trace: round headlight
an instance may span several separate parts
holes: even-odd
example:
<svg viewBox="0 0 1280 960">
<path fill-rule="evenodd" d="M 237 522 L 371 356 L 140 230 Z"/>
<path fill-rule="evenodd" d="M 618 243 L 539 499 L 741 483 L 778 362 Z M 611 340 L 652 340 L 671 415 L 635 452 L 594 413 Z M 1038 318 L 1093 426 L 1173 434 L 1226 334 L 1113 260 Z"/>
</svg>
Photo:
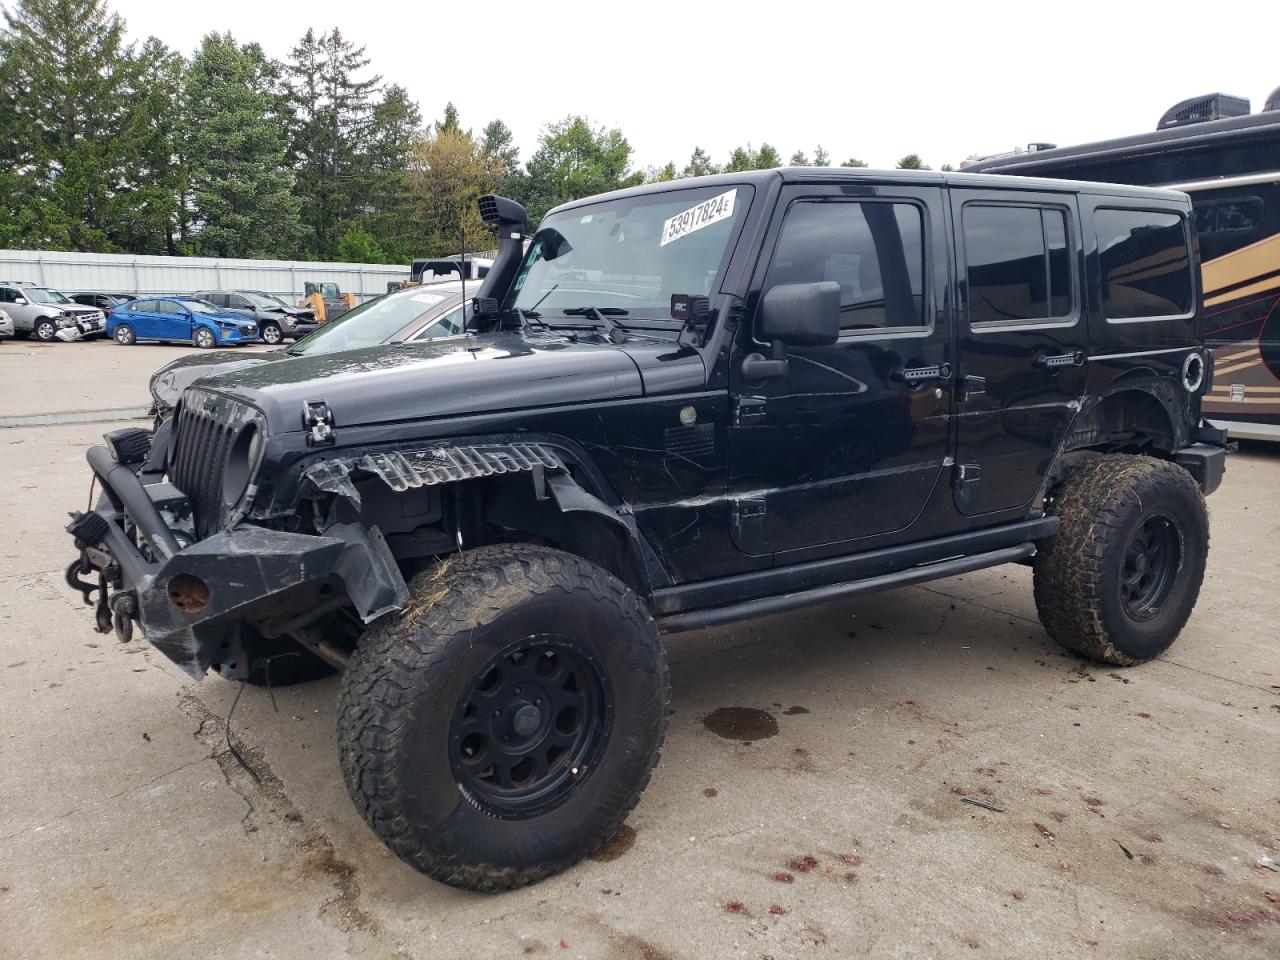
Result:
<svg viewBox="0 0 1280 960">
<path fill-rule="evenodd" d="M 262 449 L 262 441 L 260 431 L 255 423 L 248 423 L 240 430 L 230 448 L 223 476 L 223 501 L 229 508 L 237 505 L 243 497 L 255 472 Z"/>
<path fill-rule="evenodd" d="M 1205 373 L 1205 362 L 1201 355 L 1195 351 L 1186 356 L 1182 368 L 1182 380 L 1184 388 L 1188 393 L 1196 393 L 1204 383 Z"/>
</svg>

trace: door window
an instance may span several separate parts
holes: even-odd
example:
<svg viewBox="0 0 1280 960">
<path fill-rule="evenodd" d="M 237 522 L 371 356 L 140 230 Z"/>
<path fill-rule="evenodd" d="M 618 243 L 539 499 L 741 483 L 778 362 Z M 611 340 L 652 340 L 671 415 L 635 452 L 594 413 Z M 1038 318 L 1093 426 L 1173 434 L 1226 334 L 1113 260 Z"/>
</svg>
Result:
<svg viewBox="0 0 1280 960">
<path fill-rule="evenodd" d="M 129 310 L 137 312 L 155 312 L 157 308 L 157 301 L 149 300 L 142 300 L 131 303 L 128 307 Z"/>
<path fill-rule="evenodd" d="M 923 282 L 924 271 L 923 214 L 917 205 L 901 202 L 806 201 L 797 201 L 788 211 L 765 282 L 766 289 L 778 284 L 835 280 L 841 287 L 841 329 L 847 332 L 926 328 Z"/>
<path fill-rule="evenodd" d="M 1072 298 L 1073 286 L 1066 211 L 1056 207 L 966 204 L 962 214 L 970 325 L 974 327 L 1015 322 L 1039 322 L 1070 318 L 1074 312 Z"/>
<path fill-rule="evenodd" d="M 469 303 L 464 307 L 460 306 L 439 317 L 414 336 L 413 340 L 425 340 L 440 337 L 454 336 L 463 332 L 464 326 L 464 308 L 467 317 L 471 316 Z"/>
<path fill-rule="evenodd" d="M 246 298 L 242 296 L 232 294 L 224 297 L 224 303 L 217 304 L 220 306 L 228 305 L 233 308 L 240 309 L 252 309 L 252 306 Z"/>
<path fill-rule="evenodd" d="M 16 301 L 17 297 L 16 291 L 11 288 L 0 288 L 0 302 L 7 303 L 12 303 Z"/>
<path fill-rule="evenodd" d="M 1194 305 L 1188 239 L 1183 216 L 1174 212 L 1108 208 L 1099 208 L 1094 217 L 1099 246 L 1104 314 L 1110 320 L 1153 319 L 1190 314 Z"/>
<path fill-rule="evenodd" d="M 166 315 L 177 316 L 185 315 L 186 311 L 178 304 L 173 301 L 163 300 L 158 302 L 154 308 L 154 312 Z"/>
</svg>

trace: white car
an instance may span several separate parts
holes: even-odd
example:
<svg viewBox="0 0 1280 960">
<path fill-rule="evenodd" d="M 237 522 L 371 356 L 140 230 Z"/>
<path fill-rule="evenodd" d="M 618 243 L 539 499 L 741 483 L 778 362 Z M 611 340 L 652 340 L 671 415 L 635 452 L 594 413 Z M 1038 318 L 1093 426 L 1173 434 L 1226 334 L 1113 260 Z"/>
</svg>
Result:
<svg viewBox="0 0 1280 960">
<path fill-rule="evenodd" d="M 14 338 L 15 334 L 15 327 L 12 319 L 4 310 L 0 309 L 0 339 Z"/>
</svg>

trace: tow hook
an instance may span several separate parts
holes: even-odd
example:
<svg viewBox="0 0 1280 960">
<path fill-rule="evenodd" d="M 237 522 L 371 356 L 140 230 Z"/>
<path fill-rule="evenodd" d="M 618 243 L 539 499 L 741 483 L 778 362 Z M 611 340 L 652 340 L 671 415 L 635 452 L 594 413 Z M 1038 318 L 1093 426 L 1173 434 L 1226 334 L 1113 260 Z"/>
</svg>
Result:
<svg viewBox="0 0 1280 960">
<path fill-rule="evenodd" d="M 120 592 L 110 597 L 109 604 L 112 616 L 112 622 L 118 640 L 124 644 L 132 640 L 134 619 L 137 613 L 137 607 L 134 595 L 130 592 Z"/>
<path fill-rule="evenodd" d="M 93 605 L 91 594 L 99 587 L 89 581 L 84 580 L 81 576 L 93 573 L 94 569 L 83 554 L 71 563 L 66 570 L 65 579 L 68 585 L 73 589 L 82 593 L 82 598 L 85 605 Z"/>
</svg>

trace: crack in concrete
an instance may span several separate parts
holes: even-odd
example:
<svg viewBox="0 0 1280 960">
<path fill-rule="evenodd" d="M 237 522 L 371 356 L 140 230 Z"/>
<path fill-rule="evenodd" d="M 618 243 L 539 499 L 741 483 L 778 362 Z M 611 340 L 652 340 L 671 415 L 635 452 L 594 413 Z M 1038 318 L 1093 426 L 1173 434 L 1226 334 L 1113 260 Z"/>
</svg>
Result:
<svg viewBox="0 0 1280 960">
<path fill-rule="evenodd" d="M 306 872 L 329 879 L 338 893 L 321 906 L 318 916 L 327 923 L 350 936 L 365 934 L 377 942 L 382 932 L 380 922 L 360 906 L 361 888 L 355 866 L 339 858 L 329 837 L 315 825 L 306 821 L 285 791 L 283 783 L 271 768 L 262 751 L 247 744 L 232 732 L 231 742 L 244 761 L 247 771 L 227 747 L 225 721 L 212 713 L 189 687 L 179 694 L 180 707 L 197 725 L 192 738 L 210 749 L 210 756 L 218 765 L 228 786 L 245 802 L 247 808 L 241 824 L 247 835 L 266 827 L 277 827 L 302 833 L 298 845 L 306 854 Z"/>
</svg>

